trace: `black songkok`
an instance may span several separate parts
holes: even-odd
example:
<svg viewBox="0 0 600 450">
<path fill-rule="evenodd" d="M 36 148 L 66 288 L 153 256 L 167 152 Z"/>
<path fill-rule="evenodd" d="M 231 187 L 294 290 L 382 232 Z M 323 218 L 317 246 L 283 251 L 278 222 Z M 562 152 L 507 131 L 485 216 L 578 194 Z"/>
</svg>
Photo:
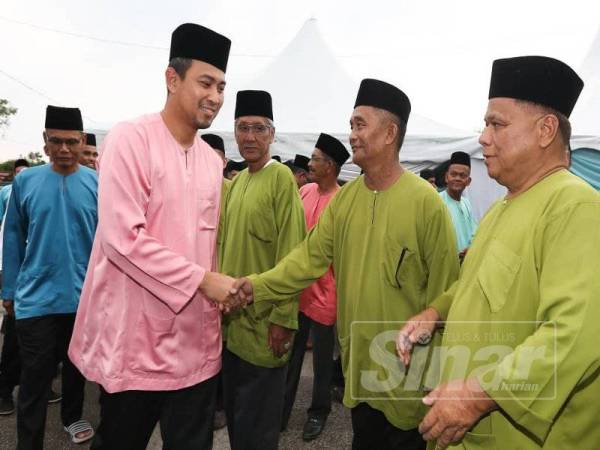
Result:
<svg viewBox="0 0 600 450">
<path fill-rule="evenodd" d="M 212 134 L 209 133 L 201 135 L 201 139 L 205 141 L 210 146 L 214 149 L 222 152 L 225 153 L 224 141 L 221 137 L 215 134 Z"/>
<path fill-rule="evenodd" d="M 272 101 L 271 95 L 267 91 L 251 90 L 245 90 L 243 91 L 238 91 L 237 94 L 235 112 L 235 119 L 244 116 L 259 116 L 268 118 L 273 120 Z"/>
<path fill-rule="evenodd" d="M 96 142 L 96 138 L 95 134 L 91 133 L 86 133 L 86 144 L 84 145 L 96 147 L 97 143 Z"/>
<path fill-rule="evenodd" d="M 346 162 L 350 155 L 343 144 L 339 140 L 332 136 L 324 133 L 321 133 L 316 143 L 315 147 L 333 159 L 340 168 Z"/>
<path fill-rule="evenodd" d="M 182 58 L 199 60 L 210 64 L 224 72 L 226 71 L 231 44 L 229 39 L 205 27 L 191 23 L 186 23 L 177 27 L 172 34 L 169 61 L 175 58 Z"/>
<path fill-rule="evenodd" d="M 582 89 L 584 84 L 580 77 L 566 64 L 556 59 L 540 56 L 525 56 L 497 60 L 493 62 L 489 93 L 489 99 L 503 97 L 524 100 L 549 107 L 569 117 Z"/>
<path fill-rule="evenodd" d="M 83 131 L 83 123 L 81 113 L 78 108 L 59 107 L 51 105 L 48 105 L 46 110 L 45 127 L 46 129 L 69 130 Z"/>
<path fill-rule="evenodd" d="M 410 114 L 411 108 L 410 100 L 403 91 L 388 83 L 374 79 L 363 79 L 360 85 L 354 107 L 361 106 L 370 106 L 386 110 L 401 118 L 404 123 L 407 123 Z"/>
<path fill-rule="evenodd" d="M 471 167 L 470 155 L 466 153 L 461 151 L 457 151 L 457 152 L 452 153 L 450 160 L 449 165 L 456 164 L 464 165 L 467 166 Z"/>
<path fill-rule="evenodd" d="M 309 171 L 308 164 L 309 160 L 311 159 L 303 155 L 296 154 L 294 159 L 293 164 L 296 168 L 301 169 L 307 172 Z"/>
</svg>

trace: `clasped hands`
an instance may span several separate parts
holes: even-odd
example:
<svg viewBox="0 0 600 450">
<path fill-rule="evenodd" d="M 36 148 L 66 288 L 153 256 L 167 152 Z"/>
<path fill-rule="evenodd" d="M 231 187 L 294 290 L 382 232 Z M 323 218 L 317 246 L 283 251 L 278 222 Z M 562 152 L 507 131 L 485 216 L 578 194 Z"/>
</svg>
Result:
<svg viewBox="0 0 600 450">
<path fill-rule="evenodd" d="M 220 310 L 225 313 L 229 313 L 245 307 L 253 301 L 253 290 L 251 282 L 246 278 L 235 279 L 235 278 L 215 272 L 206 272 L 204 277 L 199 286 L 199 291 L 208 298 L 217 304 Z"/>
<path fill-rule="evenodd" d="M 439 386 L 423 398 L 423 403 L 431 407 L 419 426 L 419 431 L 426 441 L 436 441 L 436 450 L 443 450 L 453 443 L 459 442 L 470 429 L 486 414 L 496 409 L 497 405 L 486 393 L 476 378 L 469 378 L 465 380 L 454 380 Z M 440 316 L 434 308 L 429 308 L 409 319 L 399 333 L 396 342 L 397 353 L 405 366 L 409 365 L 413 346 L 419 344 L 424 345 L 429 343 L 436 329 L 440 324 Z"/>
</svg>

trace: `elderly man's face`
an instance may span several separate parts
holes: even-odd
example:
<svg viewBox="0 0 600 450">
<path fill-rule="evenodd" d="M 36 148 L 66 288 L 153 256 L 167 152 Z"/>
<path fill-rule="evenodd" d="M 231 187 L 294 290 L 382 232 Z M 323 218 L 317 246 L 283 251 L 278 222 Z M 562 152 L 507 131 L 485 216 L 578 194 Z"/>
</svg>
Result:
<svg viewBox="0 0 600 450">
<path fill-rule="evenodd" d="M 85 139 L 85 135 L 81 131 L 71 130 L 46 129 L 44 136 L 47 150 L 52 163 L 59 169 L 68 171 L 74 169 L 79 163 L 80 157 Z"/>
<path fill-rule="evenodd" d="M 312 182 L 317 182 L 317 183 L 326 178 L 329 174 L 330 169 L 333 164 L 330 158 L 328 158 L 320 149 L 316 148 L 312 152 L 311 158 L 308 164 L 309 170 L 309 174 L 308 179 Z"/>
<path fill-rule="evenodd" d="M 357 106 L 353 112 L 350 121 L 351 130 L 350 137 L 350 143 L 353 153 L 352 158 L 353 162 L 359 166 L 364 168 L 365 163 L 375 160 L 383 153 L 383 149 L 385 145 L 385 133 L 387 124 L 385 120 L 376 108 L 368 106 Z"/>
<path fill-rule="evenodd" d="M 258 162 L 264 159 L 268 159 L 270 145 L 274 139 L 274 130 L 270 125 L 266 118 L 259 116 L 244 116 L 238 118 L 235 124 L 235 137 L 238 148 L 241 155 L 247 162 L 251 163 Z"/>
<path fill-rule="evenodd" d="M 486 126 L 479 139 L 479 143 L 483 146 L 483 153 L 489 176 L 504 186 L 510 186 L 523 180 L 539 162 L 543 155 L 536 144 L 537 142 L 536 124 L 544 115 L 513 99 L 507 98 L 494 98 L 489 101 L 485 119 Z"/>
</svg>

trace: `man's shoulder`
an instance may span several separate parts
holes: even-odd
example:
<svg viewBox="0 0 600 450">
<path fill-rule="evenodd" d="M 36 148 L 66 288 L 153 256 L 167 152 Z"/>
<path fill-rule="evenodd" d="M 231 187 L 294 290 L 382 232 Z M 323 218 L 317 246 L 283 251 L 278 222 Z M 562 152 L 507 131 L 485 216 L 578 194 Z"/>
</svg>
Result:
<svg viewBox="0 0 600 450">
<path fill-rule="evenodd" d="M 80 164 L 79 171 L 78 171 L 80 176 L 85 182 L 89 182 L 95 184 L 97 184 L 98 180 L 97 172 L 94 170 L 86 166 Z"/>
<path fill-rule="evenodd" d="M 308 183 L 300 187 L 299 191 L 302 197 L 303 197 L 308 194 L 312 193 L 318 190 L 318 184 L 316 183 Z"/>
<path fill-rule="evenodd" d="M 151 133 L 161 123 L 162 119 L 159 113 L 151 113 L 117 123 L 114 127 L 111 128 L 106 137 L 107 143 L 113 140 L 117 137 L 134 133 L 140 133 L 144 134 Z"/>
<path fill-rule="evenodd" d="M 19 185 L 30 182 L 30 181 L 50 172 L 51 168 L 51 164 L 42 164 L 42 165 L 31 167 L 26 170 L 24 170 L 17 175 L 13 181 L 13 184 Z"/>
<path fill-rule="evenodd" d="M 600 205 L 600 194 L 584 180 L 568 171 L 564 170 L 559 173 L 546 183 L 541 193 L 546 199 L 546 205 L 545 209 L 549 215 L 569 210 L 581 204 L 595 203 Z"/>
</svg>

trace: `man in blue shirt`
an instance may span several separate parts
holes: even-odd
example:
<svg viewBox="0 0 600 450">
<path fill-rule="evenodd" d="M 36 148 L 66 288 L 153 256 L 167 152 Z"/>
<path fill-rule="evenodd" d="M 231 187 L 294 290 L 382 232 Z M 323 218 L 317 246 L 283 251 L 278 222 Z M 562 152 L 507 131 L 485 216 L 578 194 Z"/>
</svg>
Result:
<svg viewBox="0 0 600 450">
<path fill-rule="evenodd" d="M 47 106 L 44 138 L 51 160 L 50 164 L 29 169 L 15 179 L 4 225 L 3 280 L 2 296 L 5 308 L 16 316 L 16 330 L 19 341 L 22 368 L 17 415 L 18 449 L 42 449 L 46 416 L 46 403 L 58 360 L 63 362 L 62 378 L 63 398 L 61 413 L 63 424 L 76 444 L 93 437 L 93 430 L 87 421 L 81 420 L 85 380 L 67 357 L 67 350 L 71 337 L 75 316 L 91 250 L 97 223 L 97 174 L 92 170 L 79 164 L 79 156 L 85 140 L 80 109 Z"/>
<path fill-rule="evenodd" d="M 477 222 L 474 217 L 471 205 L 468 199 L 462 195 L 464 191 L 471 181 L 470 175 L 471 167 L 470 157 L 467 153 L 458 151 L 452 154 L 449 167 L 445 175 L 445 180 L 447 188 L 439 194 L 447 207 L 452 219 L 456 234 L 457 248 L 461 262 L 466 253 L 477 228 Z"/>
</svg>

